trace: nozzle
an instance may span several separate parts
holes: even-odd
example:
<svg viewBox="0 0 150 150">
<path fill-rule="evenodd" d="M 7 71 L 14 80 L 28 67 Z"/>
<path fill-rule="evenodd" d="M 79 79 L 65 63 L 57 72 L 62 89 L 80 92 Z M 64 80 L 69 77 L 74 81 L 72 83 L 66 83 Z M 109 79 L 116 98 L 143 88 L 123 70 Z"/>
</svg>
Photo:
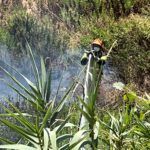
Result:
<svg viewBox="0 0 150 150">
<path fill-rule="evenodd" d="M 86 65 L 88 61 L 88 54 L 86 53 L 84 53 L 81 59 L 81 63 L 82 65 Z"/>
</svg>

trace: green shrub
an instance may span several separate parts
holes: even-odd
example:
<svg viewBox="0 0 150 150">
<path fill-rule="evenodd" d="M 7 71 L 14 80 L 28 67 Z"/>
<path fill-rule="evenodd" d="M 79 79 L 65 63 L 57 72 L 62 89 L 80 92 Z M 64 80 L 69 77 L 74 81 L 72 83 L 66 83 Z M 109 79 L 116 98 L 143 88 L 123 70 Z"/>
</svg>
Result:
<svg viewBox="0 0 150 150">
<path fill-rule="evenodd" d="M 144 79 L 144 77 L 148 76 L 150 69 L 149 63 L 150 59 L 150 53 L 149 48 L 150 44 L 150 22 L 148 18 L 135 15 L 134 15 L 126 19 L 124 19 L 119 22 L 112 28 L 114 28 L 112 34 L 116 32 L 116 34 L 114 34 L 114 39 L 115 37 L 118 41 L 118 46 L 114 49 L 112 58 L 115 65 L 119 68 L 121 76 L 122 76 L 126 83 L 130 83 L 132 82 L 142 87 L 145 86 Z"/>
<path fill-rule="evenodd" d="M 8 34 L 7 30 L 5 30 L 5 29 L 0 27 L 0 43 L 1 43 L 5 44 L 7 40 Z"/>
<path fill-rule="evenodd" d="M 13 12 L 12 11 L 12 16 L 9 17 L 7 21 L 8 22 L 7 29 L 10 35 L 9 41 L 10 39 L 9 46 L 10 48 L 15 50 L 24 52 L 24 51 L 26 48 L 26 40 L 30 42 L 31 47 L 34 47 L 38 49 L 39 51 L 40 47 L 40 44 L 44 44 L 41 42 L 44 42 L 43 35 L 46 37 L 46 36 L 48 36 L 43 34 L 47 32 L 44 31 L 44 27 L 40 26 L 42 27 L 39 26 L 37 20 L 33 16 L 29 15 L 24 11 L 26 10 L 19 10 L 21 11 Z M 40 41 L 41 40 L 43 41 Z"/>
<path fill-rule="evenodd" d="M 52 53 L 52 50 L 57 50 L 59 49 L 64 50 L 66 47 L 69 37 L 69 36 L 65 28 L 59 24 L 60 25 L 53 24 L 52 19 L 47 15 L 46 15 L 41 18 L 38 17 L 32 14 L 28 14 L 25 9 L 18 9 L 20 10 L 16 10 L 12 11 L 12 15 L 7 18 L 7 26 L 5 27 L 7 32 L 8 32 L 9 36 L 7 37 L 8 39 L 6 44 L 10 47 L 9 48 L 18 52 L 26 53 L 26 40 L 28 41 L 32 48 L 44 53 Z"/>
</svg>

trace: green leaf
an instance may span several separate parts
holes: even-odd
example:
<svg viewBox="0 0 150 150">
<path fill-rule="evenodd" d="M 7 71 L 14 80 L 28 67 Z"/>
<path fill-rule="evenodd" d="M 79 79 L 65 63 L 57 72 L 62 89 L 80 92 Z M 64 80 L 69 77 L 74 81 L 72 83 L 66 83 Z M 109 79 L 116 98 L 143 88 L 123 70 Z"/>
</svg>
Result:
<svg viewBox="0 0 150 150">
<path fill-rule="evenodd" d="M 87 105 L 81 97 L 78 97 L 78 99 L 81 103 L 85 109 L 88 114 L 91 114 L 91 108 L 90 110 L 88 103 Z"/>
<path fill-rule="evenodd" d="M 61 147 L 60 146 L 59 150 L 68 150 L 69 148 L 69 143 L 65 144 Z"/>
<path fill-rule="evenodd" d="M 70 115 L 65 119 L 66 120 L 62 122 L 64 123 L 60 123 L 62 124 L 57 128 L 56 133 L 58 134 L 65 126 L 65 125 L 70 118 L 72 116 Z"/>
<path fill-rule="evenodd" d="M 30 136 L 29 134 L 30 139 L 26 139 L 28 140 L 28 143 L 33 144 L 34 147 L 40 150 L 41 148 L 40 144 L 39 143 L 39 138 L 38 137 Z M 30 140 L 31 139 L 33 140 Z M 40 138 L 40 140 L 41 140 L 41 139 Z"/>
<path fill-rule="evenodd" d="M 46 86 L 45 85 L 46 79 L 46 69 L 45 64 L 42 56 L 41 58 L 41 73 L 42 77 L 41 75 L 41 81 L 43 85 L 42 87 Z"/>
<path fill-rule="evenodd" d="M 123 100 L 126 101 L 128 100 L 126 93 L 124 96 L 123 94 Z"/>
<path fill-rule="evenodd" d="M 73 128 L 71 127 L 76 127 L 78 126 L 73 124 L 68 122 L 68 123 L 65 124 L 65 127 L 68 127 Z"/>
<path fill-rule="evenodd" d="M 94 126 L 94 139 L 97 139 L 99 134 L 99 129 L 100 125 L 98 121 L 97 120 Z"/>
<path fill-rule="evenodd" d="M 70 140 L 70 145 L 71 145 L 77 142 L 83 137 L 85 137 L 85 136 L 87 132 L 87 130 L 79 130 L 73 137 L 71 141 Z"/>
<path fill-rule="evenodd" d="M 57 133 L 64 129 L 65 128 L 71 128 L 72 130 L 72 127 L 77 127 L 77 126 L 71 123 L 66 123 L 66 121 L 70 118 L 66 118 L 68 119 L 64 120 L 62 124 L 55 127 L 53 130 L 57 131 L 55 132 Z"/>
<path fill-rule="evenodd" d="M 44 141 L 43 150 L 48 150 L 50 138 L 47 130 L 49 129 L 44 129 L 44 140 L 43 138 Z"/>
<path fill-rule="evenodd" d="M 29 90 L 24 86 L 14 77 L 8 72 L 4 69 L 3 69 L 6 74 L 11 78 L 12 78 L 15 83 L 23 90 L 32 98 L 33 98 L 34 101 L 37 100 L 39 104 L 38 109 L 43 109 L 43 105 L 44 101 L 43 101 L 41 92 L 39 88 L 32 82 L 22 74 L 16 70 L 16 69 L 12 67 L 7 64 L 7 65 L 20 75 L 27 83 L 28 85 L 31 89 L 32 90 Z M 20 90 L 18 90 L 14 87 L 12 85 L 8 84 L 9 86 L 10 87 L 14 90 L 24 98 L 29 100 L 29 98 L 23 94 L 18 91 Z M 30 100 L 30 101 L 32 104 L 34 103 Z"/>
<path fill-rule="evenodd" d="M 68 96 L 71 90 L 74 88 L 75 84 L 74 82 L 72 85 L 65 94 L 62 99 L 59 103 L 56 109 L 56 112 L 60 112 L 60 111 L 63 107 L 66 101 L 66 99 Z"/>
<path fill-rule="evenodd" d="M 0 120 L 0 122 L 4 123 L 5 125 L 9 127 L 15 131 L 23 137 L 27 139 L 31 140 L 31 141 L 36 143 L 36 141 L 35 141 L 31 138 L 29 137 L 31 136 L 35 136 L 35 134 L 33 134 L 33 133 L 26 130 L 25 129 L 15 125 L 16 124 L 13 124 L 10 122 L 4 119 L 2 120 Z"/>
<path fill-rule="evenodd" d="M 35 78 L 37 82 L 40 93 L 41 91 L 41 82 L 38 69 L 36 64 L 35 61 L 31 48 L 28 42 L 29 41 L 26 41 L 29 52 L 30 57 L 32 64 L 31 62 L 34 73 Z"/>
<path fill-rule="evenodd" d="M 26 127 L 28 127 L 28 129 L 29 129 L 34 132 L 35 132 L 35 128 L 33 124 L 25 118 L 25 114 L 24 116 L 23 113 L 19 111 L 19 109 L 12 104 L 9 100 L 5 99 L 8 103 L 19 115 L 19 116 L 14 115 L 14 119 L 15 118 Z M 10 113 L 12 112 L 8 111 L 9 109 L 7 109 L 7 112 Z M 31 118 L 31 115 L 30 116 Z"/>
<path fill-rule="evenodd" d="M 0 114 L 0 117 L 13 117 L 15 114 L 15 116 L 19 116 L 21 114 L 17 113 L 12 113 L 14 114 Z M 30 117 L 33 116 L 27 113 L 22 113 L 23 117 L 24 116 Z"/>
<path fill-rule="evenodd" d="M 56 132 L 54 131 L 50 131 L 49 134 L 50 132 L 50 137 L 52 148 L 53 150 L 57 150 L 57 146 L 56 142 L 57 142 L 56 136 Z"/>
<path fill-rule="evenodd" d="M 3 138 L 0 137 L 0 141 L 1 141 L 8 144 L 15 144 L 15 143 L 7 139 Z"/>
<path fill-rule="evenodd" d="M 65 94 L 62 99 L 58 104 L 56 108 L 53 110 L 53 114 L 51 116 L 50 124 L 52 125 L 55 121 L 56 118 L 58 114 L 62 109 L 65 103 L 70 92 L 74 87 L 75 84 L 73 83 L 72 85 Z"/>
<path fill-rule="evenodd" d="M 79 149 L 81 145 L 85 142 L 85 139 L 87 135 L 86 132 L 87 134 L 87 130 L 79 130 L 73 137 L 71 141 L 70 140 L 70 144 L 69 148 L 73 150 L 75 150 Z"/>
<path fill-rule="evenodd" d="M 6 82 L 7 81 L 3 80 L 2 81 L 13 90 L 18 94 L 20 95 L 18 96 L 20 96 L 25 100 L 29 98 L 25 96 L 27 95 L 22 94 L 18 89 L 11 84 Z M 0 80 L 1 80 L 1 79 L 0 78 Z"/>
<path fill-rule="evenodd" d="M 89 113 L 84 111 L 83 109 L 76 105 L 76 106 L 84 117 L 88 120 L 89 123 L 92 122 L 92 119 L 90 115 L 89 117 Z"/>
<path fill-rule="evenodd" d="M 69 134 L 64 134 L 60 136 L 57 138 L 57 143 L 59 143 L 65 141 L 67 139 L 69 139 L 73 137 L 73 135 Z"/>
<path fill-rule="evenodd" d="M 137 97 L 136 93 L 132 92 L 130 92 L 126 94 L 127 97 L 130 102 L 133 102 L 137 99 L 139 98 Z"/>
<path fill-rule="evenodd" d="M 0 66 L 0 67 L 12 80 L 23 90 L 30 96 L 34 99 L 36 99 L 35 95 L 31 92 L 22 84 L 13 76 L 7 71 L 5 69 Z"/>
<path fill-rule="evenodd" d="M 145 91 L 145 95 L 146 95 L 148 101 L 150 101 L 150 95 L 148 95 Z"/>
<path fill-rule="evenodd" d="M 0 145 L 0 149 L 10 149 L 13 150 L 11 149 L 18 150 L 38 150 L 36 148 L 24 145 L 20 144 L 12 144 L 10 145 Z"/>
<path fill-rule="evenodd" d="M 29 99 L 29 97 L 22 93 L 15 87 L 10 84 L 5 82 L 6 84 L 18 94 L 25 100 L 26 100 L 31 103 L 32 106 L 37 109 L 37 103 Z M 38 105 L 38 110 L 43 111 L 43 107 L 42 109 L 41 105 Z M 35 97 L 34 100 L 36 99 Z"/>
<path fill-rule="evenodd" d="M 46 83 L 47 78 L 46 74 L 46 70 L 43 58 L 41 56 L 41 84 L 42 88 L 41 86 L 42 90 L 42 94 L 43 98 L 45 97 L 45 93 Z"/>
<path fill-rule="evenodd" d="M 14 106 L 13 105 L 13 104 L 9 102 L 10 101 L 6 99 L 9 104 L 12 108 L 16 110 L 16 112 L 20 115 L 15 115 L 15 113 L 14 113 L 8 109 L 4 106 L 2 106 L 4 105 L 0 103 L 0 106 L 14 118 L 17 120 L 24 126 L 30 130 L 34 132 L 35 132 L 34 126 L 26 119 L 18 109 Z"/>
<path fill-rule="evenodd" d="M 54 102 L 52 102 L 49 106 L 47 111 L 43 119 L 42 126 L 40 128 L 39 133 L 42 133 L 43 130 L 48 122 L 48 121 L 50 118 L 52 114 L 52 107 Z"/>
</svg>

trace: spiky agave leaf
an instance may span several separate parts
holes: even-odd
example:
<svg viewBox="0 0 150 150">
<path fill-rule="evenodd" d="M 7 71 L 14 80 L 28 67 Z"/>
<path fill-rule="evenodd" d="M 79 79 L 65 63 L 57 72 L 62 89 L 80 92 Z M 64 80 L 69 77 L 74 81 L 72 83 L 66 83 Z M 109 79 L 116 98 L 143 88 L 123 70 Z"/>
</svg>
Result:
<svg viewBox="0 0 150 150">
<path fill-rule="evenodd" d="M 41 150 L 30 146 L 28 146 L 21 144 L 11 144 L 9 145 L 0 145 L 0 149 L 6 149 L 9 150 L 7 149 L 13 150 L 11 149 L 18 150 Z"/>
</svg>

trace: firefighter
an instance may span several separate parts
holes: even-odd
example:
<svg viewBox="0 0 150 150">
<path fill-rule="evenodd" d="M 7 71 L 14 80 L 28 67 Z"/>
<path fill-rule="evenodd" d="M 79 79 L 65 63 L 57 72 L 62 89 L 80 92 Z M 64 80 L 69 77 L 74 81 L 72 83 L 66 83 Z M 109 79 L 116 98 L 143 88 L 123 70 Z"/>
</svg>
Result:
<svg viewBox="0 0 150 150">
<path fill-rule="evenodd" d="M 102 62 L 104 65 L 104 61 L 103 63 L 100 59 L 104 54 L 105 48 L 103 43 L 102 40 L 98 39 L 96 39 L 92 42 L 91 46 L 91 50 L 89 51 L 85 51 L 85 52 L 82 57 L 81 59 L 81 63 L 82 65 L 86 65 L 88 61 L 88 58 L 89 54 L 93 54 L 92 55 L 97 61 L 101 66 Z"/>
</svg>

